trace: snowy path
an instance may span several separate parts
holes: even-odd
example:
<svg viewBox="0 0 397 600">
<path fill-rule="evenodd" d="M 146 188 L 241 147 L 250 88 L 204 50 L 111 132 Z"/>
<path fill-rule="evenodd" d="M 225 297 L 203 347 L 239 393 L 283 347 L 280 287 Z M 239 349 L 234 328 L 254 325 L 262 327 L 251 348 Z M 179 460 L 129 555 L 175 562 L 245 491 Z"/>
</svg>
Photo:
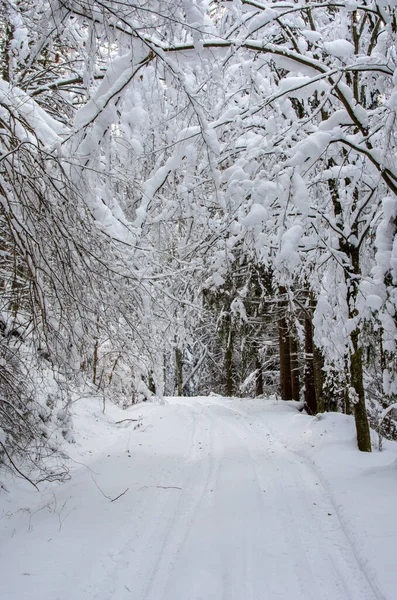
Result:
<svg viewBox="0 0 397 600">
<path fill-rule="evenodd" d="M 83 468 L 36 512 L 26 525 L 26 515 L 21 515 L 19 524 L 0 545 L 0 597 L 5 600 L 300 600 L 378 600 L 382 597 L 372 584 L 339 520 L 329 495 L 308 463 L 285 447 L 273 432 L 271 411 L 250 411 L 242 401 L 215 398 L 186 400 L 166 407 L 156 407 L 150 414 L 150 426 L 146 431 L 123 431 L 120 440 L 89 465 L 93 472 Z M 117 501 L 111 502 L 101 494 L 93 480 L 111 499 L 129 488 Z"/>
</svg>

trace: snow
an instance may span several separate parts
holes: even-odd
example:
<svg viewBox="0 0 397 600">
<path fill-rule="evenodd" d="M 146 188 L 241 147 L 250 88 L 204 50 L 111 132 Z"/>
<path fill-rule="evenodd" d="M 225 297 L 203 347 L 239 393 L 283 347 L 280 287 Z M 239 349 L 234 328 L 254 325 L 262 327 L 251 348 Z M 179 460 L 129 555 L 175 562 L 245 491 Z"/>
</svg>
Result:
<svg viewBox="0 0 397 600">
<path fill-rule="evenodd" d="M 382 200 L 382 218 L 377 227 L 375 243 L 376 247 L 376 263 L 373 269 L 374 278 L 376 283 L 380 284 L 383 280 L 385 275 L 390 267 L 390 260 L 392 255 L 394 232 L 394 220 L 397 214 L 397 204 L 395 198 L 388 196 Z"/>
<path fill-rule="evenodd" d="M 7 81 L 0 80 L 0 102 L 4 105 L 2 109 L 4 112 L 6 106 L 11 112 L 15 111 L 23 118 L 34 132 L 35 136 L 30 133 L 26 127 L 17 126 L 16 130 L 22 138 L 21 141 L 34 143 L 36 135 L 39 141 L 46 146 L 51 147 L 59 145 L 62 136 L 68 134 L 68 129 L 50 116 L 31 98 L 22 90 L 16 87 L 12 87 Z M 8 110 L 5 115 L 8 119 Z"/>
<path fill-rule="evenodd" d="M 217 272 L 216 272 L 212 274 L 211 278 L 213 282 L 216 287 L 220 287 L 225 283 L 225 279 Z"/>
<path fill-rule="evenodd" d="M 133 223 L 134 227 L 141 228 L 146 219 L 148 208 L 156 193 L 160 189 L 167 179 L 171 171 L 177 168 L 180 163 L 181 157 L 181 150 L 179 146 L 172 156 L 168 158 L 164 165 L 159 168 L 142 186 L 142 199 L 141 204 L 136 211 L 136 217 Z"/>
<path fill-rule="evenodd" d="M 121 91 L 129 82 L 137 66 L 132 60 L 141 58 L 141 55 L 136 56 L 136 51 L 131 51 L 122 56 L 113 59 L 106 73 L 93 98 L 88 101 L 84 106 L 77 111 L 74 121 L 74 125 L 76 129 L 82 128 L 90 124 L 101 112 L 112 99 L 117 98 Z"/>
<path fill-rule="evenodd" d="M 318 158 L 325 150 L 331 141 L 332 139 L 331 135 L 328 133 L 320 131 L 316 131 L 301 142 L 298 142 L 295 147 L 293 152 L 291 152 L 291 158 L 288 159 L 288 165 L 292 166 L 301 165 L 309 159 L 313 161 L 318 159 Z"/>
<path fill-rule="evenodd" d="M 292 269 L 296 268 L 300 263 L 300 258 L 297 251 L 300 242 L 303 234 L 303 229 L 301 225 L 298 224 L 293 226 L 281 236 L 281 247 L 278 258 L 279 263 L 284 263 Z"/>
<path fill-rule="evenodd" d="M 301 34 L 309 41 L 313 43 L 314 43 L 320 40 L 321 38 L 321 33 L 316 31 L 308 30 L 301 30 Z"/>
<path fill-rule="evenodd" d="M 378 295 L 374 294 L 371 294 L 367 296 L 366 301 L 367 306 L 375 310 L 379 310 L 383 304 L 383 302 L 382 298 Z"/>
<path fill-rule="evenodd" d="M 250 24 L 248 29 L 250 33 L 254 32 L 268 24 L 279 16 L 278 12 L 274 9 L 266 8 L 253 18 Z"/>
<path fill-rule="evenodd" d="M 21 482 L 5 481 L 8 490 L 1 493 L 0 552 L 2 566 L 1 593 L 8 600 L 71 600 L 127 600 L 224 599 L 354 600 L 395 599 L 396 579 L 393 556 L 397 525 L 394 501 L 397 493 L 396 468 L 397 443 L 387 442 L 382 453 L 363 454 L 356 451 L 353 418 L 334 413 L 312 417 L 299 413 L 300 403 L 265 400 L 229 399 L 214 395 L 206 398 L 170 398 L 165 406 L 143 403 L 123 411 L 109 403 L 104 414 L 96 399 L 87 399 L 74 405 L 76 444 L 70 445 L 72 477 L 68 483 L 48 486 L 38 493 Z"/>
<path fill-rule="evenodd" d="M 267 212 L 265 208 L 257 203 L 253 203 L 248 213 L 245 217 L 241 217 L 239 220 L 244 226 L 248 228 L 253 227 L 267 218 Z"/>
<path fill-rule="evenodd" d="M 244 304 L 242 298 L 237 297 L 233 299 L 233 300 L 230 307 L 230 310 L 233 316 L 238 318 L 242 321 L 244 322 L 248 322 L 248 320 Z"/>
<path fill-rule="evenodd" d="M 318 129 L 321 131 L 329 131 L 336 127 L 338 127 L 342 125 L 346 125 L 351 123 L 351 119 L 345 109 L 336 110 L 329 118 L 325 120 L 319 125 Z"/>
<path fill-rule="evenodd" d="M 328 54 L 336 57 L 342 59 L 350 57 L 354 52 L 354 48 L 353 44 L 348 41 L 343 39 L 336 40 L 324 43 L 324 46 Z"/>
<path fill-rule="evenodd" d="M 328 84 L 324 80 L 313 78 L 306 76 L 288 76 L 280 81 L 279 88 L 281 92 L 285 93 L 294 91 L 294 93 L 290 95 L 297 98 L 307 99 L 316 92 L 327 92 L 329 88 Z"/>
<path fill-rule="evenodd" d="M 292 74 L 296 73 L 299 76 L 305 76 L 314 77 L 318 75 L 318 67 L 319 63 L 313 59 L 312 61 L 312 65 L 310 65 L 308 60 L 304 65 L 299 60 L 295 60 L 293 53 L 290 53 L 290 56 L 283 56 L 275 54 L 272 55 L 272 60 L 278 65 Z"/>
</svg>

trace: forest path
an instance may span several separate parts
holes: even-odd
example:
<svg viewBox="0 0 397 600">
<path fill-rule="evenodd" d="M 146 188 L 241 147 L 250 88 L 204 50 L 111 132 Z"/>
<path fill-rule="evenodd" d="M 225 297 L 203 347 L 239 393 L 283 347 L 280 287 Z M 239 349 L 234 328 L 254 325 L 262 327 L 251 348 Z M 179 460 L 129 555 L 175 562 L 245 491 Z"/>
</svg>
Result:
<svg viewBox="0 0 397 600">
<path fill-rule="evenodd" d="M 1 572 L 0 597 L 6 600 L 281 600 L 373 600 L 381 598 L 369 579 L 345 531 L 329 494 L 307 461 L 289 450 L 277 436 L 277 416 L 272 404 L 217 398 L 174 399 L 167 407 L 154 407 L 140 430 L 124 430 L 119 441 L 90 464 L 90 469 L 83 468 L 33 515 L 29 515 L 29 527 L 22 523 L 0 550 Z M 127 492 L 114 502 L 110 502 L 127 488 Z"/>
</svg>

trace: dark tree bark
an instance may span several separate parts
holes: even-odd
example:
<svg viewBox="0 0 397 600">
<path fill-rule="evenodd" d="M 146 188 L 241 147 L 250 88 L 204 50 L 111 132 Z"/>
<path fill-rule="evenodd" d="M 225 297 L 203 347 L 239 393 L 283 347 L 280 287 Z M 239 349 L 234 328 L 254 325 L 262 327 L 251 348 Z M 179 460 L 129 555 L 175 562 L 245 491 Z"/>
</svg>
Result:
<svg viewBox="0 0 397 600">
<path fill-rule="evenodd" d="M 98 340 L 96 340 L 94 344 L 93 361 L 93 384 L 96 385 L 97 379 L 98 356 Z"/>
<path fill-rule="evenodd" d="M 304 392 L 304 403 L 306 412 L 311 415 L 315 415 L 317 412 L 317 399 L 315 382 L 314 363 L 314 353 L 313 330 L 312 320 L 310 316 L 306 315 L 304 320 L 305 342 L 305 355 L 304 378 L 305 391 Z"/>
<path fill-rule="evenodd" d="M 371 452 L 370 432 L 366 407 L 363 379 L 363 369 L 362 348 L 360 344 L 360 328 L 356 327 L 350 334 L 351 349 L 349 355 L 349 382 L 354 391 L 355 398 L 353 403 L 352 401 L 356 428 L 357 442 L 360 451 Z M 351 225 L 352 242 L 342 235 L 338 238 L 339 250 L 344 253 L 346 260 L 344 267 L 344 274 L 347 290 L 348 318 L 352 321 L 357 318 L 358 312 L 356 305 L 358 293 L 359 280 L 361 275 L 360 256 L 360 249 L 355 240 L 360 238 L 359 225 L 357 218 Z M 329 180 L 328 184 L 330 190 L 337 224 L 342 233 L 344 226 L 342 205 L 340 201 L 336 180 Z M 359 197 L 359 191 L 356 186 L 353 193 L 353 212 L 357 205 Z M 351 183 L 347 178 L 345 183 Z"/>
<path fill-rule="evenodd" d="M 176 379 L 177 395 L 182 397 L 183 393 L 183 356 L 182 352 L 179 348 L 175 348 L 175 359 Z"/>
<path fill-rule="evenodd" d="M 313 358 L 314 380 L 316 392 L 317 406 L 317 412 L 325 412 L 324 384 L 324 373 L 323 369 L 324 365 L 324 361 L 323 356 L 319 348 L 314 344 L 313 351 Z"/>
<path fill-rule="evenodd" d="M 370 431 L 366 407 L 365 394 L 363 380 L 363 365 L 362 348 L 360 345 L 360 332 L 357 327 L 350 335 L 352 346 L 352 351 L 350 357 L 350 370 L 351 384 L 354 389 L 356 397 L 353 406 L 353 411 L 355 420 L 357 437 L 357 442 L 359 450 L 367 452 L 372 452 L 371 444 Z M 352 265 L 354 271 L 359 270 L 359 253 L 357 249 L 352 250 Z M 355 301 L 358 291 L 357 286 L 357 282 L 354 278 L 350 283 L 351 289 L 350 294 Z M 357 308 L 351 308 L 351 303 L 349 303 L 349 318 L 353 318 L 357 316 Z"/>
<path fill-rule="evenodd" d="M 289 332 L 290 350 L 290 357 L 291 379 L 291 396 L 293 400 L 299 401 L 300 397 L 300 379 L 299 368 L 298 351 L 298 347 L 295 327 L 293 330 Z"/>
<path fill-rule="evenodd" d="M 156 393 L 156 387 L 153 375 L 153 372 L 151 371 L 148 376 L 148 388 L 151 393 L 155 395 Z"/>
<path fill-rule="evenodd" d="M 284 400 L 290 400 L 292 397 L 291 372 L 290 347 L 290 343 L 287 323 L 285 315 L 279 318 L 279 344 L 280 366 L 280 384 L 281 398 Z"/>
<path fill-rule="evenodd" d="M 263 379 L 262 366 L 260 358 L 257 351 L 256 360 L 256 373 L 255 388 L 256 396 L 260 396 L 264 394 Z"/>
<path fill-rule="evenodd" d="M 0 46 L 1 70 L 2 79 L 7 82 L 10 82 L 10 62 L 11 46 L 14 36 L 14 27 L 10 21 L 8 3 L 3 1 L 0 6 L 0 17 L 2 22 L 2 26 L 0 29 L 1 33 Z"/>
<path fill-rule="evenodd" d="M 233 391 L 234 387 L 233 382 L 233 337 L 232 322 L 230 313 L 228 313 L 225 319 L 225 338 L 226 342 L 225 357 L 226 385 L 226 393 L 229 397 L 233 395 Z"/>
</svg>

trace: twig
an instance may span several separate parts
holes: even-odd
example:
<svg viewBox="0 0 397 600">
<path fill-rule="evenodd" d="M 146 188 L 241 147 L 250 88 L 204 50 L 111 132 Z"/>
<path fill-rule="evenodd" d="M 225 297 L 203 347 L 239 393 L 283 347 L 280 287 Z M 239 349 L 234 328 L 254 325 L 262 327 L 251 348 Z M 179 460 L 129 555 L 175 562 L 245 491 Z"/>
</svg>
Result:
<svg viewBox="0 0 397 600">
<path fill-rule="evenodd" d="M 136 422 L 140 420 L 138 419 L 127 419 L 129 418 L 125 419 L 115 422 L 115 424 L 119 424 L 127 421 L 134 422 Z"/>
<path fill-rule="evenodd" d="M 125 488 L 127 489 L 116 497 L 110 500 L 112 502 L 116 501 L 118 499 L 124 495 L 129 489 L 130 488 Z"/>
<path fill-rule="evenodd" d="M 159 485 L 151 486 L 145 485 L 138 489 L 139 492 L 142 489 L 148 488 L 152 488 L 169 489 L 173 489 L 182 490 L 182 488 L 177 486 L 165 486 Z"/>
<path fill-rule="evenodd" d="M 112 498 L 103 492 L 103 490 L 102 490 L 93 476 L 92 474 L 91 477 L 97 488 L 105 498 L 109 500 L 110 502 L 114 502 L 115 501 L 125 494 L 129 489 L 130 488 L 126 488 L 126 490 L 114 498 Z"/>
<path fill-rule="evenodd" d="M 37 492 L 39 489 L 37 485 L 27 476 L 17 468 L 17 467 L 11 458 L 7 450 L 2 442 L 0 440 L 0 445 L 2 446 L 3 450 L 11 464 L 17 473 L 23 478 L 36 488 Z"/>
</svg>

